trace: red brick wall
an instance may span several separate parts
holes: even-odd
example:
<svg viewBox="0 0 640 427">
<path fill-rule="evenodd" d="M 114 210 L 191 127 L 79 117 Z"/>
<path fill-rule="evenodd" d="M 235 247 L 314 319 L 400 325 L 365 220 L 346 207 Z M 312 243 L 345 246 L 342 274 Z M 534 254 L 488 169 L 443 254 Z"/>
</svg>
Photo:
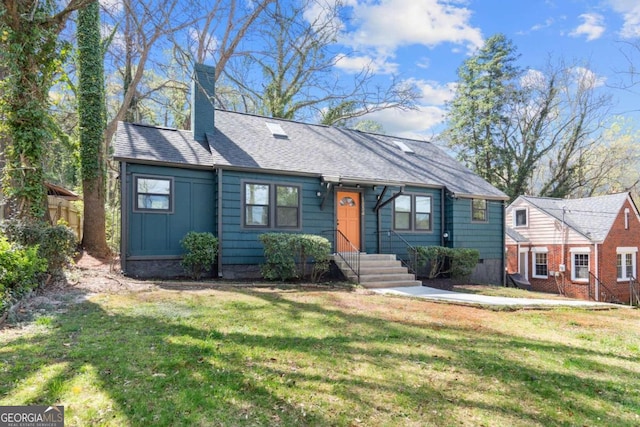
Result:
<svg viewBox="0 0 640 427">
<path fill-rule="evenodd" d="M 605 241 L 601 246 L 599 254 L 599 276 L 601 280 L 609 290 L 615 294 L 620 301 L 625 302 L 629 302 L 629 285 L 628 281 L 622 282 L 617 282 L 617 270 L 616 266 L 617 252 L 617 247 L 638 247 L 640 244 L 640 224 L 630 203 L 626 200 L 625 204 L 616 218 L 612 227 Z M 625 208 L 629 208 L 629 227 L 625 230 L 625 216 L 624 212 Z M 640 266 L 638 262 L 638 254 L 636 251 L 636 270 Z"/>
<path fill-rule="evenodd" d="M 594 245 L 565 245 L 565 253 L 564 262 L 566 271 L 553 276 L 552 272 L 558 272 L 563 259 L 562 254 L 562 245 L 539 245 L 548 247 L 547 257 L 549 277 L 545 279 L 532 278 L 535 268 L 535 252 L 529 252 L 529 279 L 533 290 L 542 292 L 559 293 L 560 289 L 564 289 L 564 294 L 570 297 L 584 299 L 589 299 L 589 283 L 571 282 L 572 247 L 590 247 L 590 272 L 600 278 L 601 282 L 622 302 L 629 302 L 629 282 L 617 282 L 617 247 L 636 247 L 640 245 L 640 223 L 631 204 L 627 201 L 617 216 L 611 229 L 604 243 L 598 246 L 597 254 L 598 262 L 596 263 L 596 250 Z M 518 245 L 507 245 L 507 272 L 514 273 L 518 271 Z M 629 208 L 629 228 L 625 229 L 625 208 Z M 595 298 L 595 284 L 591 284 L 591 295 Z M 636 252 L 636 268 L 640 270 L 640 263 Z M 599 269 L 596 273 L 596 264 Z M 639 270 L 635 274 L 640 274 Z"/>
</svg>

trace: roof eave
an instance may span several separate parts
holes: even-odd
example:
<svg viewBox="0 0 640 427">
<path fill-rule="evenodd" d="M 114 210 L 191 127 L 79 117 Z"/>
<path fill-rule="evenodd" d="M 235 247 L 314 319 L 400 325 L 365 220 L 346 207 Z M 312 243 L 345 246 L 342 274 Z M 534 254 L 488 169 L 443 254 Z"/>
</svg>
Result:
<svg viewBox="0 0 640 427">
<path fill-rule="evenodd" d="M 132 163 L 153 166 L 175 167 L 177 168 L 188 169 L 211 170 L 213 169 L 213 165 L 206 165 L 189 163 L 171 162 L 159 160 L 155 160 L 135 158 L 115 156 L 113 156 L 112 159 L 119 162 Z"/>
</svg>

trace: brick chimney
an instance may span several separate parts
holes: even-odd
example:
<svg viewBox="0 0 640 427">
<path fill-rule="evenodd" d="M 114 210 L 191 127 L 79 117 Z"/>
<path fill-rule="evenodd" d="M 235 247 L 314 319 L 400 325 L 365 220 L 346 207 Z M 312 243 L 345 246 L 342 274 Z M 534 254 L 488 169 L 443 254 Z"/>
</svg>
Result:
<svg viewBox="0 0 640 427">
<path fill-rule="evenodd" d="M 194 76 L 192 81 L 191 118 L 191 129 L 196 141 L 206 141 L 206 133 L 212 133 L 214 130 L 214 101 L 215 79 L 215 68 L 197 62 L 194 66 Z"/>
</svg>

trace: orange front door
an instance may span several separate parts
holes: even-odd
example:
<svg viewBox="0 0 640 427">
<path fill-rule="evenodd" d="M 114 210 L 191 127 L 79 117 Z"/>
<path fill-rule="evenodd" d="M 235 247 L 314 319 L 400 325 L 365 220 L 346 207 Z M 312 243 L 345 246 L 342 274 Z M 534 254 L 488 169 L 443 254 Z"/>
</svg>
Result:
<svg viewBox="0 0 640 427">
<path fill-rule="evenodd" d="M 337 205 L 337 229 L 352 243 L 349 245 L 338 235 L 337 242 L 337 252 L 347 252 L 355 250 L 360 250 L 360 193 L 356 192 L 342 191 L 336 191 Z"/>
</svg>

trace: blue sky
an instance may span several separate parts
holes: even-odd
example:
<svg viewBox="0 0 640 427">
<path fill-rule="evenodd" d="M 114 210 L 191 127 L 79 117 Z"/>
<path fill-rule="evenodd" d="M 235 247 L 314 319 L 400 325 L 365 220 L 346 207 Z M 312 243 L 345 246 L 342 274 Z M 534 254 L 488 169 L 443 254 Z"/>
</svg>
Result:
<svg viewBox="0 0 640 427">
<path fill-rule="evenodd" d="M 346 6 L 342 19 L 343 35 L 341 42 L 358 53 L 338 64 L 342 71 L 347 73 L 366 63 L 374 63 L 378 78 L 385 79 L 394 75 L 403 79 L 409 79 L 419 87 L 423 94 L 419 110 L 407 112 L 392 111 L 377 113 L 369 117 L 381 123 L 388 134 L 429 139 L 440 127 L 444 104 L 451 96 L 458 66 L 491 35 L 499 32 L 505 34 L 518 48 L 520 66 L 534 69 L 542 69 L 550 57 L 587 65 L 602 83 L 601 89 L 611 93 L 615 103 L 612 113 L 633 119 L 640 128 L 640 86 L 635 93 L 615 88 L 625 76 L 619 72 L 628 70 L 629 63 L 621 51 L 631 43 L 640 41 L 640 0 L 467 0 L 453 1 L 431 0 L 343 0 Z M 640 67 L 640 54 L 635 65 Z"/>
</svg>

